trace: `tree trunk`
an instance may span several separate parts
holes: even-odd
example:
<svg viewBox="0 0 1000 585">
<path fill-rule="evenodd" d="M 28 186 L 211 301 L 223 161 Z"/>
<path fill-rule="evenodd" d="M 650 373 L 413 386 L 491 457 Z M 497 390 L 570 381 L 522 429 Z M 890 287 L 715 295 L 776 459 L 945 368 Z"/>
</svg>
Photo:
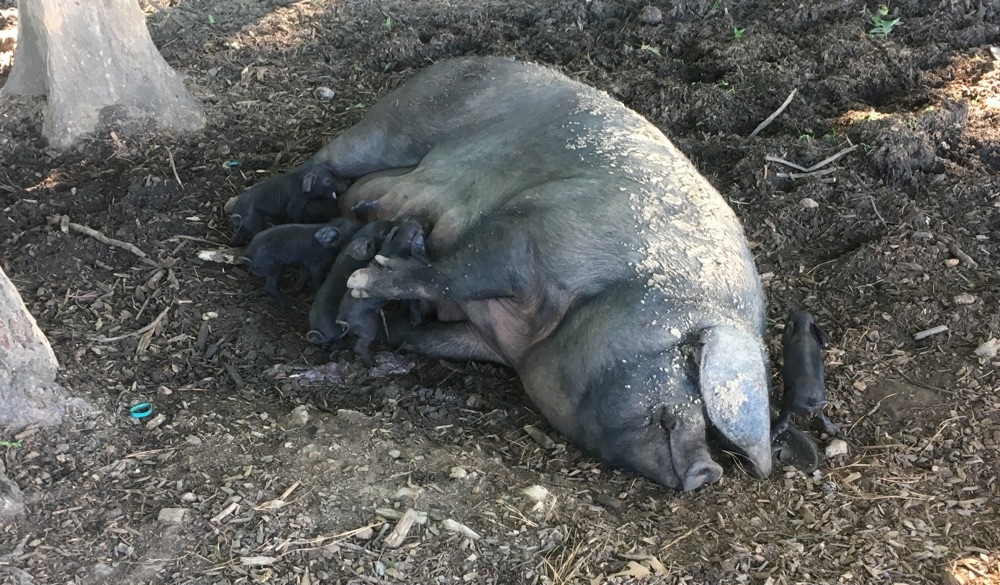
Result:
<svg viewBox="0 0 1000 585">
<path fill-rule="evenodd" d="M 22 427 L 29 424 L 58 424 L 70 405 L 63 389 L 54 383 L 58 365 L 49 343 L 24 305 L 22 299 L 4 272 L 0 268 L 0 427 Z"/>
<path fill-rule="evenodd" d="M 126 132 L 147 130 L 151 127 L 182 132 L 200 130 L 205 124 L 204 113 L 187 92 L 181 80 L 163 59 L 150 38 L 142 11 L 135 0 L 19 0 L 19 33 L 13 65 L 1 95 L 48 95 L 42 133 L 53 148 L 68 149 L 78 138 L 111 123 Z"/>
</svg>

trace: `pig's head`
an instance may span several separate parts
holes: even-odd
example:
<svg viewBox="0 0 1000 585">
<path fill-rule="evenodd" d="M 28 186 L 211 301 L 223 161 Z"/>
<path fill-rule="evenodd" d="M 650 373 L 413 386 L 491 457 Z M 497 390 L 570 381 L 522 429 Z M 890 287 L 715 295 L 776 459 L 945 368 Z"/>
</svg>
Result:
<svg viewBox="0 0 1000 585">
<path fill-rule="evenodd" d="M 266 225 L 262 216 L 251 208 L 247 209 L 240 209 L 237 204 L 229 217 L 234 230 L 232 241 L 233 245 L 238 246 L 246 245 L 252 238 L 252 237 L 266 228 Z"/>
<path fill-rule="evenodd" d="M 829 337 L 825 331 L 817 324 L 813 315 L 806 311 L 802 310 L 797 310 L 792 312 L 786 324 L 783 336 L 783 345 L 786 346 L 797 343 L 801 343 L 807 338 L 812 337 L 821 348 L 829 345 L 830 341 Z"/>
<path fill-rule="evenodd" d="M 315 164 L 311 164 L 306 167 L 301 177 L 301 190 L 303 194 L 306 194 L 314 198 L 321 198 L 336 199 L 342 188 L 342 181 L 330 170 L 323 165 Z"/>
</svg>

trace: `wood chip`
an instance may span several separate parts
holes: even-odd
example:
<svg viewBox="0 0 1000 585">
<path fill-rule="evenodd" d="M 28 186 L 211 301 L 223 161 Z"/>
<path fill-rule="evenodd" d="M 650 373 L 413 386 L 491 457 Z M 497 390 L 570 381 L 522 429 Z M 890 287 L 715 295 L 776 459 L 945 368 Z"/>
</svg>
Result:
<svg viewBox="0 0 1000 585">
<path fill-rule="evenodd" d="M 445 519 L 442 523 L 442 527 L 446 530 L 460 534 L 474 540 L 478 540 L 482 537 L 473 530 L 467 526 L 452 519 Z"/>
<path fill-rule="evenodd" d="M 396 548 L 402 545 L 406 538 L 412 526 L 418 518 L 418 513 L 412 509 L 407 509 L 404 515 L 399 520 L 396 525 L 385 540 L 385 546 L 392 548 Z"/>
<path fill-rule="evenodd" d="M 555 448 L 556 444 L 547 434 L 532 425 L 527 425 L 522 429 L 545 450 L 550 450 Z"/>
</svg>

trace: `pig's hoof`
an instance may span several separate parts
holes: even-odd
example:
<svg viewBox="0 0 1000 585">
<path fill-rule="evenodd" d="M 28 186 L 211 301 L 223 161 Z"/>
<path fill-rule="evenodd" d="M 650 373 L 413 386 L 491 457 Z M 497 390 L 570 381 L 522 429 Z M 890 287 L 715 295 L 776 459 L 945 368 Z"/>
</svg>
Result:
<svg viewBox="0 0 1000 585">
<path fill-rule="evenodd" d="M 359 269 L 352 273 L 347 282 L 347 287 L 357 292 L 361 289 L 367 288 L 373 280 L 371 271 L 364 269 Z M 353 295 L 357 298 L 364 298 L 357 295 Z M 376 259 L 380 257 L 377 255 Z"/>
<path fill-rule="evenodd" d="M 713 461 L 697 461 L 688 468 L 682 481 L 682 490 L 689 491 L 720 481 L 723 471 L 721 467 Z"/>
</svg>

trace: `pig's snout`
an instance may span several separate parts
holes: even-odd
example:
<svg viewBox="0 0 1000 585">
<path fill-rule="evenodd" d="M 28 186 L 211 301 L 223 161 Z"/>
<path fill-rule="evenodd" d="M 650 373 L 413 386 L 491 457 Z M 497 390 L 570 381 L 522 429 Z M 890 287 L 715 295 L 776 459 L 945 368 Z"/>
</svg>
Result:
<svg viewBox="0 0 1000 585">
<path fill-rule="evenodd" d="M 718 482 L 721 478 L 723 471 L 720 465 L 710 460 L 700 460 L 693 463 L 684 471 L 681 480 L 682 488 L 685 492 L 697 489 L 705 485 L 709 485 Z"/>
<path fill-rule="evenodd" d="M 334 324 L 323 327 L 323 329 L 312 329 L 307 332 L 306 337 L 309 342 L 318 345 L 325 345 L 341 339 L 345 337 L 349 331 L 349 327 L 346 323 L 338 321 Z"/>
</svg>

